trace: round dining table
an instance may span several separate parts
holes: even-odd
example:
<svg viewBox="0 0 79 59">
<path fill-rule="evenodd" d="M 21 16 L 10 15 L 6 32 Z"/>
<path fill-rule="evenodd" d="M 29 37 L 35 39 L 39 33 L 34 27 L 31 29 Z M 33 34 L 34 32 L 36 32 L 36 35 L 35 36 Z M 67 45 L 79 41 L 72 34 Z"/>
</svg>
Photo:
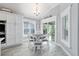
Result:
<svg viewBox="0 0 79 59">
<path fill-rule="evenodd" d="M 42 48 L 42 43 L 45 41 L 49 41 L 43 38 L 45 38 L 44 35 L 45 34 L 33 34 L 33 35 L 32 39 L 33 37 L 34 49 L 35 51 Z"/>
</svg>

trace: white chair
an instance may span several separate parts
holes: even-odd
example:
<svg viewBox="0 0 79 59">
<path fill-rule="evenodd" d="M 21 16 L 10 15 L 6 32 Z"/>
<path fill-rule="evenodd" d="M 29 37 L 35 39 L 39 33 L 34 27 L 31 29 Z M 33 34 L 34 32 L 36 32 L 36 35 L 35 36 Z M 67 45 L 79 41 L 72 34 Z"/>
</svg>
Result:
<svg viewBox="0 0 79 59">
<path fill-rule="evenodd" d="M 49 45 L 48 34 L 45 34 L 41 36 L 40 39 L 41 41 L 42 39 L 42 49 L 49 49 Z"/>
<path fill-rule="evenodd" d="M 28 37 L 28 47 L 29 49 L 33 49 L 34 47 L 34 42 L 36 38 L 33 34 L 30 34 Z"/>
</svg>

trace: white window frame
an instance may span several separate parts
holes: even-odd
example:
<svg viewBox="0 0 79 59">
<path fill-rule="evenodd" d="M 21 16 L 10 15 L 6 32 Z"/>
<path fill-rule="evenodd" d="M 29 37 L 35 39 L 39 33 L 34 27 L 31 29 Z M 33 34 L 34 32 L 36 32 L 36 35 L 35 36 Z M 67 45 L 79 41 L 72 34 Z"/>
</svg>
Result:
<svg viewBox="0 0 79 59">
<path fill-rule="evenodd" d="M 55 29 L 55 42 L 56 44 L 57 34 L 57 23 L 56 16 L 51 17 L 46 19 L 43 19 L 41 22 L 41 33 L 43 33 L 43 24 L 46 23 L 50 22 L 55 21 L 55 26 L 56 24 Z"/>
<path fill-rule="evenodd" d="M 35 32 L 34 35 L 36 32 L 36 21 L 35 21 L 28 19 L 23 19 L 22 22 L 22 27 L 23 37 L 27 37 L 30 33 L 28 34 L 24 34 L 24 22 L 26 22 L 34 24 L 34 28 Z"/>
<path fill-rule="evenodd" d="M 71 6 L 67 7 L 61 14 L 61 41 L 64 45 L 65 43 L 65 47 L 66 45 L 69 49 L 70 47 L 70 10 Z M 66 40 L 63 38 L 64 33 L 63 35 L 63 28 L 64 30 L 63 23 L 62 17 L 66 15 L 68 15 L 68 25 L 69 23 L 68 28 L 68 41 L 64 41 Z"/>
</svg>

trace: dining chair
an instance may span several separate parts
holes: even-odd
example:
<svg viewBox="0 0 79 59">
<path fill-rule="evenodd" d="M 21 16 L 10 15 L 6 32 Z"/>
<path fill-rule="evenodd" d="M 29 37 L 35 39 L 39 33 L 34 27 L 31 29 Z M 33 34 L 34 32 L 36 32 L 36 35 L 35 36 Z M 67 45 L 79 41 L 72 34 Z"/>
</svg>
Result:
<svg viewBox="0 0 79 59">
<path fill-rule="evenodd" d="M 34 42 L 36 39 L 36 37 L 32 34 L 30 34 L 29 37 L 28 43 L 28 47 L 29 49 L 33 49 L 34 47 Z"/>
<path fill-rule="evenodd" d="M 42 49 L 49 49 L 49 45 L 48 34 L 43 34 L 45 35 L 40 36 L 40 40 L 42 40 Z"/>
</svg>

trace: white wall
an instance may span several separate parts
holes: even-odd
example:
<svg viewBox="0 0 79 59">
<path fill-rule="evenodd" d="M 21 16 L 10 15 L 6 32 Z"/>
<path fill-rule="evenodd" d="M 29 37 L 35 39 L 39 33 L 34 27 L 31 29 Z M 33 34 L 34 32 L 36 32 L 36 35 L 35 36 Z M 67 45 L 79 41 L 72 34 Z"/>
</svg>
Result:
<svg viewBox="0 0 79 59">
<path fill-rule="evenodd" d="M 57 17 L 57 24 L 56 22 L 57 28 L 57 43 L 61 45 L 61 47 L 63 47 L 68 54 L 74 55 L 78 55 L 78 4 L 74 4 L 76 3 L 72 4 L 72 7 L 71 4 L 66 3 L 62 3 L 64 4 L 61 4 L 52 9 L 49 13 L 48 11 L 48 15 L 50 15 L 50 14 Z M 60 19 L 61 12 L 65 10 L 68 6 L 71 6 L 70 18 L 72 19 L 70 19 L 71 23 L 70 21 L 71 25 L 70 23 L 71 27 L 71 33 L 70 44 L 70 48 L 66 47 L 61 41 L 62 38 L 61 37 L 62 32 L 61 31 L 61 17 Z"/>
<path fill-rule="evenodd" d="M 70 22 L 71 20 L 70 24 L 71 22 L 70 26 L 71 24 L 71 32 L 70 45 L 72 47 L 69 48 L 64 45 L 60 40 L 62 39 L 61 36 L 61 22 L 60 15 L 63 10 L 67 7 L 71 5 L 69 4 L 70 5 L 66 4 L 61 4 L 60 7 L 60 12 L 58 16 L 57 14 L 58 18 L 58 42 L 59 40 L 58 44 L 59 43 L 72 55 L 78 55 L 78 47 L 77 43 L 78 45 L 77 39 L 78 41 L 78 35 L 77 37 L 78 33 L 78 4 L 72 4 L 71 10 L 70 15 L 71 13 L 70 18 L 71 16 Z"/>
</svg>

